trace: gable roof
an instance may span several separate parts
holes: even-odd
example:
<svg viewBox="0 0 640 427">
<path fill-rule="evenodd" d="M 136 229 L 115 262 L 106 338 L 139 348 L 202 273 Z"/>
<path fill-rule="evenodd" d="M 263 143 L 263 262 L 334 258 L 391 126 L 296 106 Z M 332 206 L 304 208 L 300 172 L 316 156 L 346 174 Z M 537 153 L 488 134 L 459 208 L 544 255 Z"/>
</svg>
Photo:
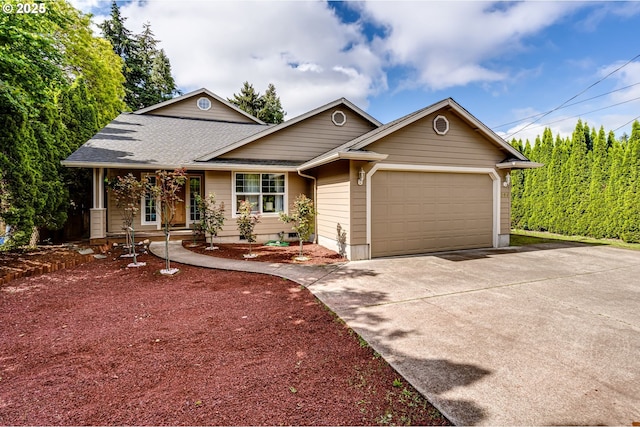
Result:
<svg viewBox="0 0 640 427">
<path fill-rule="evenodd" d="M 197 168 L 207 167 L 207 163 L 195 162 L 194 158 L 204 155 L 214 147 L 220 148 L 262 131 L 267 126 L 258 124 L 223 122 L 128 113 L 122 113 L 61 163 L 66 166 L 83 167 L 113 167 L 134 166 L 139 168 L 162 169 L 191 166 Z"/>
<path fill-rule="evenodd" d="M 133 113 L 139 115 L 146 114 L 184 100 L 205 94 L 223 104 L 227 107 L 241 114 L 249 119 L 253 122 L 264 125 L 266 123 L 247 113 L 236 106 L 205 88 L 202 88 L 171 99 L 145 108 L 138 110 Z"/>
<path fill-rule="evenodd" d="M 351 153 L 352 156 L 359 152 L 364 153 L 369 153 L 361 149 L 419 120 L 444 108 L 447 108 L 454 111 L 466 121 L 471 126 L 477 131 L 481 133 L 497 146 L 509 153 L 511 157 L 522 162 L 530 162 L 527 158 L 495 133 L 451 98 L 448 98 L 417 111 L 411 113 L 377 128 L 336 148 L 313 159 L 301 165 L 298 169 L 302 171 L 314 167 L 333 161 L 336 157 L 337 153 Z M 337 158 L 341 158 L 338 154 Z"/>
<path fill-rule="evenodd" d="M 336 100 L 275 126 L 271 126 L 258 134 L 255 134 L 227 146 L 210 152 L 203 156 L 195 159 L 199 161 L 209 161 L 219 156 L 248 144 L 266 136 L 282 130 L 323 112 L 342 105 L 349 108 L 369 122 L 378 127 L 383 124 L 365 112 L 345 98 L 341 98 Z"/>
</svg>

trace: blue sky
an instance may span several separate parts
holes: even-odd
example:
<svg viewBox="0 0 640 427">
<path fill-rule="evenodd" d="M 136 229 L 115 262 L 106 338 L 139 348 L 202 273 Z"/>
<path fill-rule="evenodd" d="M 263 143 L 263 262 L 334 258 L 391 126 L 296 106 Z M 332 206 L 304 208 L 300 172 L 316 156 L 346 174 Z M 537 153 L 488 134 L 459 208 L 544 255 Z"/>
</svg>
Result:
<svg viewBox="0 0 640 427">
<path fill-rule="evenodd" d="M 570 135 L 579 117 L 592 126 L 630 133 L 631 121 L 640 115 L 640 2 L 576 1 L 487 2 L 471 1 L 366 1 L 360 2 L 292 1 L 149 0 L 119 2 L 129 30 L 140 32 L 143 22 L 149 22 L 171 61 L 174 75 L 183 93 L 205 86 L 222 97 L 231 97 L 247 80 L 262 93 L 270 82 L 275 84 L 288 119 L 344 96 L 384 123 L 450 96 L 501 136 L 534 140 L 547 124 L 555 134 Z M 110 0 L 72 0 L 81 11 L 94 14 L 96 24 L 109 13 Z M 554 109 L 580 93 L 569 105 L 535 121 L 542 114 Z"/>
</svg>

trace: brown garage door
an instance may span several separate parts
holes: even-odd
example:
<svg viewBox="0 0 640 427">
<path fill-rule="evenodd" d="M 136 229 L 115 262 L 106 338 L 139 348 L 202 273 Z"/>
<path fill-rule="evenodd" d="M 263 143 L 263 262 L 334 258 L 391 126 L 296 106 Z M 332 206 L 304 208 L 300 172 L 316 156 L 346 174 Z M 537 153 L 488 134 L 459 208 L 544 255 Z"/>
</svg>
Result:
<svg viewBox="0 0 640 427">
<path fill-rule="evenodd" d="M 373 257 L 389 256 L 492 246 L 493 212 L 493 195 L 491 178 L 485 174 L 431 173 L 417 172 L 378 171 L 372 177 L 371 251 Z"/>
</svg>

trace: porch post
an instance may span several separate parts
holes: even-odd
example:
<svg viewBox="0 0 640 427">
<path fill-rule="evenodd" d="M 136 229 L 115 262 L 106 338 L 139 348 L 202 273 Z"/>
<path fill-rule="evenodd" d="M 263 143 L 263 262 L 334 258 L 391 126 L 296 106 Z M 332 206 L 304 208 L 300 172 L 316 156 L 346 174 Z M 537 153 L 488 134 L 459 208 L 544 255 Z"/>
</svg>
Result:
<svg viewBox="0 0 640 427">
<path fill-rule="evenodd" d="M 106 238 L 106 210 L 104 202 L 104 168 L 93 168 L 93 183 L 92 187 L 93 195 L 93 206 L 90 210 L 90 240 Z"/>
</svg>

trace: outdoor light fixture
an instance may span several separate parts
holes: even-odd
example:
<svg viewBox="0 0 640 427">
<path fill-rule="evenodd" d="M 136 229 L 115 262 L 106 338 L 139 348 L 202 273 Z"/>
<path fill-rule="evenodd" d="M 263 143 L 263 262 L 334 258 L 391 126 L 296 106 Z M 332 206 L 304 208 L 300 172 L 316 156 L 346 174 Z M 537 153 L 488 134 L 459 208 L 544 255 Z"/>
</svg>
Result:
<svg viewBox="0 0 640 427">
<path fill-rule="evenodd" d="M 366 174 L 363 168 L 360 168 L 359 172 L 358 173 L 358 180 L 357 182 L 359 186 L 363 185 L 365 178 Z"/>
<path fill-rule="evenodd" d="M 510 175 L 507 175 L 504 180 L 503 185 L 505 188 L 509 186 L 511 182 L 511 180 Z"/>
</svg>

